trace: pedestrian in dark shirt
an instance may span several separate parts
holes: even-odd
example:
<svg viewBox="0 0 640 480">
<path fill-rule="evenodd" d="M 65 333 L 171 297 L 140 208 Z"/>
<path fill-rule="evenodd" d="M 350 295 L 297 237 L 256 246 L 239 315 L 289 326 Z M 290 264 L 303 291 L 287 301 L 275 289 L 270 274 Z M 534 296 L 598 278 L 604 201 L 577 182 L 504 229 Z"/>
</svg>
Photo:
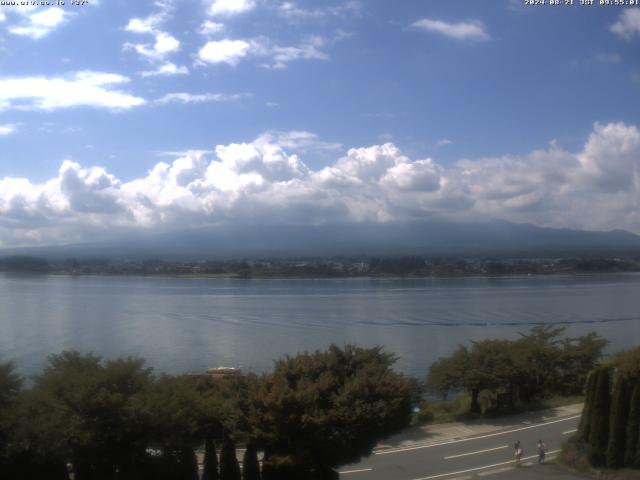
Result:
<svg viewBox="0 0 640 480">
<path fill-rule="evenodd" d="M 537 445 L 538 459 L 538 463 L 540 464 L 544 463 L 545 458 L 547 449 L 546 445 L 541 441 L 543 440 L 539 440 Z"/>
</svg>

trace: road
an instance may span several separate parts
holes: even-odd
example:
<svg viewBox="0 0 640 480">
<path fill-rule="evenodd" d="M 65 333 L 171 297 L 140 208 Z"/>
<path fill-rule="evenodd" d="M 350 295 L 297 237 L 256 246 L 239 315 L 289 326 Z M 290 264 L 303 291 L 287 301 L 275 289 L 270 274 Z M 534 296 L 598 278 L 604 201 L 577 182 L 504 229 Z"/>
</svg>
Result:
<svg viewBox="0 0 640 480">
<path fill-rule="evenodd" d="M 548 448 L 548 459 L 556 454 L 567 437 L 576 430 L 580 415 L 569 416 L 535 423 L 529 422 L 488 433 L 436 443 L 400 447 L 380 450 L 358 463 L 340 468 L 340 479 L 348 480 L 466 480 L 474 476 L 480 477 L 505 472 L 514 468 L 514 443 L 519 440 L 524 451 L 523 464 L 537 463 L 537 442 L 541 438 Z"/>
</svg>

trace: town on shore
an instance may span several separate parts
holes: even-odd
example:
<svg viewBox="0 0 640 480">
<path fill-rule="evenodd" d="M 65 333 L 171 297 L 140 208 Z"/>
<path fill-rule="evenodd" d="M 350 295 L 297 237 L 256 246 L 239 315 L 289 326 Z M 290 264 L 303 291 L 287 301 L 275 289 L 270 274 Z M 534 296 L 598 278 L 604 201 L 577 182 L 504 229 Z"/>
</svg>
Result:
<svg viewBox="0 0 640 480">
<path fill-rule="evenodd" d="M 15 256 L 0 257 L 0 272 L 39 273 L 78 275 L 162 275 L 255 278 L 282 277 L 354 277 L 397 276 L 432 277 L 447 276 L 483 276 L 614 273 L 640 272 L 640 256 L 617 257 L 609 256 L 595 256 L 514 258 L 429 256 L 341 257 L 204 260 L 171 260 L 154 258 L 142 259 L 115 258 L 82 258 L 50 259 L 32 256 L 19 255 Z"/>
</svg>

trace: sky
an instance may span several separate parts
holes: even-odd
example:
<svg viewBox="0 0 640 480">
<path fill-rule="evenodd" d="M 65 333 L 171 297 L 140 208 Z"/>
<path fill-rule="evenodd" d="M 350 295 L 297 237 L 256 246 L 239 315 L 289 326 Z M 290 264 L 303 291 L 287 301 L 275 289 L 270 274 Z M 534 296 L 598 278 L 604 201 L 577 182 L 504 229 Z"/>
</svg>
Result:
<svg viewBox="0 0 640 480">
<path fill-rule="evenodd" d="M 405 0 L 398 2 L 375 0 L 117 0 L 51 1 L 0 1 L 0 247 L 47 245 L 101 240 L 125 231 L 166 231 L 232 223 L 307 224 L 407 221 L 443 218 L 459 221 L 498 219 L 553 227 L 598 230 L 625 229 L 640 234 L 640 6 L 582 5 L 580 0 L 561 0 L 560 5 L 527 5 L 524 0 Z"/>
</svg>

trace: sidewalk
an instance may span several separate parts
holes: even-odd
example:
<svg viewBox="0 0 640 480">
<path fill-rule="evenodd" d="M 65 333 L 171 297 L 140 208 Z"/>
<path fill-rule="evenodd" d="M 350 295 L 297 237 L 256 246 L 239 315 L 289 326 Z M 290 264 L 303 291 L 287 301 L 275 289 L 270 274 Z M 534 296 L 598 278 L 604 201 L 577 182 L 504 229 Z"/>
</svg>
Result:
<svg viewBox="0 0 640 480">
<path fill-rule="evenodd" d="M 479 419 L 466 422 L 458 422 L 439 424 L 431 424 L 407 429 L 400 433 L 386 439 L 376 447 L 375 451 L 391 448 L 408 447 L 445 442 L 471 436 L 480 435 L 500 430 L 522 427 L 523 425 L 539 423 L 552 420 L 581 414 L 583 405 L 581 403 L 551 409 L 487 419 Z"/>
</svg>

